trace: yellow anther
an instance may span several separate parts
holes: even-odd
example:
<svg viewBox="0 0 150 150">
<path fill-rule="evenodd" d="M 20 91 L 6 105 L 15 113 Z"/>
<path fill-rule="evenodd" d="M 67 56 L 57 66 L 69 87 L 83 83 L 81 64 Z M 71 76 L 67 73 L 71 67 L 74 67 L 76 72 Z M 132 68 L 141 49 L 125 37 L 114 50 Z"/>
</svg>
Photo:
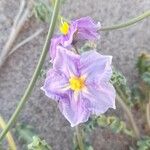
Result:
<svg viewBox="0 0 150 150">
<path fill-rule="evenodd" d="M 70 88 L 75 91 L 77 91 L 82 90 L 85 86 L 85 78 L 81 77 L 75 77 L 77 76 L 70 78 L 69 82 L 70 84 Z"/>
<path fill-rule="evenodd" d="M 60 26 L 60 32 L 65 35 L 68 33 L 69 29 L 69 24 L 66 22 L 62 22 L 62 24 Z"/>
</svg>

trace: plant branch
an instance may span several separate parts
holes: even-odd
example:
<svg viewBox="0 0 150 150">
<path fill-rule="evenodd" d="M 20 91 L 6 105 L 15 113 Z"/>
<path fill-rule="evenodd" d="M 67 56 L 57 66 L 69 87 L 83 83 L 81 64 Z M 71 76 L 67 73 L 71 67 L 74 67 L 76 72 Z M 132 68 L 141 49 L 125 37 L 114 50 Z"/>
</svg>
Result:
<svg viewBox="0 0 150 150">
<path fill-rule="evenodd" d="M 19 11 L 16 17 L 15 18 L 14 22 L 13 27 L 16 27 L 23 12 L 26 4 L 26 1 L 25 0 L 21 0 L 20 5 Z"/>
<path fill-rule="evenodd" d="M 121 98 L 117 93 L 117 96 L 116 97 L 118 102 L 121 106 L 128 117 L 129 120 L 131 124 L 133 130 L 136 138 L 139 139 L 140 137 L 140 133 L 138 128 L 136 124 L 131 111 Z M 115 90 L 118 91 L 118 90 L 119 89 Z"/>
<path fill-rule="evenodd" d="M 13 48 L 8 55 L 9 56 L 13 53 L 19 48 L 29 42 L 40 34 L 42 33 L 43 29 L 40 29 L 33 34 L 22 41 Z"/>
<path fill-rule="evenodd" d="M 146 106 L 146 117 L 149 130 L 150 130 L 150 93 L 149 91 L 148 100 L 149 100 Z"/>
<path fill-rule="evenodd" d="M 76 133 L 78 145 L 80 150 L 84 150 L 84 146 L 82 137 L 81 132 L 79 126 L 76 126 L 75 129 L 76 129 Z"/>
<path fill-rule="evenodd" d="M 51 20 L 51 21 L 48 33 L 43 49 L 37 65 L 33 75 L 29 84 L 27 88 L 18 105 L 15 111 L 10 119 L 7 124 L 5 129 L 4 129 L 0 135 L 0 141 L 2 141 L 5 136 L 10 128 L 13 124 L 17 118 L 20 112 L 24 106 L 30 95 L 32 91 L 37 80 L 43 65 L 48 51 L 51 39 L 53 35 L 54 30 L 56 23 L 58 15 L 60 0 L 55 0 L 55 5 Z"/>
<path fill-rule="evenodd" d="M 33 7 L 33 1 L 31 0 L 29 1 L 26 9 L 25 8 L 26 2 L 25 0 L 21 0 L 20 8 L 18 13 L 14 20 L 13 26 L 12 27 L 11 32 L 6 43 L 3 48 L 0 54 L 0 68 L 1 68 L 5 61 L 12 48 L 14 43 L 18 36 L 21 30 L 28 18 L 31 11 Z"/>
<path fill-rule="evenodd" d="M 147 11 L 140 15 L 134 18 L 133 18 L 130 20 L 126 22 L 115 25 L 113 25 L 109 27 L 105 27 L 100 29 L 100 31 L 107 31 L 119 29 L 127 27 L 136 23 L 146 18 L 150 17 L 150 10 Z"/>
<path fill-rule="evenodd" d="M 9 146 L 10 149 L 13 150 L 17 150 L 16 145 L 12 136 L 10 132 L 8 132 L 6 136 Z M 6 126 L 5 122 L 1 116 L 0 117 L 0 128 L 4 129 Z"/>
<path fill-rule="evenodd" d="M 23 13 L 21 19 L 20 16 L 23 10 L 21 9 L 24 9 L 24 5 L 23 3 L 20 7 L 20 10 L 14 22 L 10 35 L 7 42 L 6 43 L 4 47 L 1 52 L 0 57 L 0 68 L 1 68 L 7 57 L 15 41 L 18 36 L 18 35 L 20 32 L 22 28 L 25 23 L 26 19 L 27 20 L 30 10 L 31 9 L 27 8 L 26 9 Z M 19 17 L 20 19 L 18 22 Z"/>
</svg>

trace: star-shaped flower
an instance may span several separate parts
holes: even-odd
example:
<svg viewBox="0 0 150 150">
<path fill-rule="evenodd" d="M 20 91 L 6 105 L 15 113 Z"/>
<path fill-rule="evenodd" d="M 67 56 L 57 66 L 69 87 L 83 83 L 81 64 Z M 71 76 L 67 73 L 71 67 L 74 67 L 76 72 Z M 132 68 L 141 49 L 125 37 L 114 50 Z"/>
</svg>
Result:
<svg viewBox="0 0 150 150">
<path fill-rule="evenodd" d="M 98 115 L 102 114 L 106 112 L 108 108 L 115 108 L 115 90 L 111 83 L 110 84 L 110 79 L 112 74 L 112 70 L 111 66 L 112 56 L 106 56 L 100 54 L 94 50 L 89 51 L 84 53 L 80 55 L 74 53 L 58 45 L 58 51 L 53 63 L 53 68 L 49 70 L 44 85 L 42 89 L 48 97 L 57 101 L 59 106 L 59 108 L 62 113 L 71 124 L 72 127 L 78 125 L 79 123 L 86 122 L 90 116 L 90 115 L 94 114 Z"/>
</svg>

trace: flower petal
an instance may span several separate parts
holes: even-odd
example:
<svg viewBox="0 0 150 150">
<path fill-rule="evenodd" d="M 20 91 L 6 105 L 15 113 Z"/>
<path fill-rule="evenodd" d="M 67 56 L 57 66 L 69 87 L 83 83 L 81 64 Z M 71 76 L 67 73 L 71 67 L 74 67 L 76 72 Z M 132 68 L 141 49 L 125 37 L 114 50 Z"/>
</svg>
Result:
<svg viewBox="0 0 150 150">
<path fill-rule="evenodd" d="M 87 16 L 85 17 L 83 17 L 74 21 L 77 22 L 77 26 L 80 28 L 96 28 L 97 30 L 98 26 L 97 25 L 91 17 Z"/>
<path fill-rule="evenodd" d="M 88 119 L 90 115 L 90 111 L 88 110 L 89 106 L 88 106 L 89 104 L 87 100 L 82 98 L 80 94 L 78 96 L 78 100 L 75 100 L 74 97 L 74 93 L 72 92 L 70 96 L 71 97 L 67 97 L 69 98 L 59 102 L 59 108 L 62 113 L 65 117 L 70 123 L 72 127 L 73 127 L 79 124 L 79 123 L 86 122 Z"/>
<path fill-rule="evenodd" d="M 61 41 L 61 45 L 62 43 L 63 47 L 67 47 L 71 45 L 72 45 L 75 32 L 77 31 L 77 24 L 75 23 L 76 24 L 71 24 L 69 28 L 69 31 L 67 35 L 63 35 L 61 39 L 62 39 Z"/>
<path fill-rule="evenodd" d="M 69 87 L 69 83 L 65 75 L 62 73 L 53 69 L 50 69 L 45 80 L 44 86 L 42 87 L 41 88 L 49 98 L 56 100 L 60 100 L 64 98 L 67 93 L 68 87 Z"/>
<path fill-rule="evenodd" d="M 77 25 L 78 32 L 77 37 L 78 39 L 89 40 L 94 40 L 99 38 L 98 29 L 100 29 L 100 23 L 96 24 L 92 18 L 90 17 L 84 17 L 82 18 L 81 18 L 77 20 L 73 21 L 73 25 L 75 22 Z"/>
<path fill-rule="evenodd" d="M 56 37 L 51 39 L 51 43 L 49 51 L 50 52 L 51 62 L 53 62 L 53 61 L 56 56 L 57 47 L 60 43 L 61 45 L 61 39 L 62 41 L 61 37 Z"/>
<path fill-rule="evenodd" d="M 72 76 L 77 76 L 79 75 L 78 70 L 78 66 L 79 58 L 80 56 L 60 46 L 58 46 L 57 49 L 57 54 L 53 63 L 53 67 L 57 70 L 60 70 L 62 72 L 69 78 Z"/>
<path fill-rule="evenodd" d="M 88 91 L 87 92 L 83 92 L 83 97 L 84 97 L 90 101 L 90 105 L 91 107 L 90 109 L 93 115 L 94 114 L 99 115 L 107 111 L 108 108 L 115 108 L 113 109 L 117 108 L 115 106 L 115 97 L 116 95 L 114 87 L 109 83 L 103 83 L 102 85 L 102 82 L 100 86 L 96 88 L 92 86 L 90 87 L 88 87 Z"/>
<path fill-rule="evenodd" d="M 112 73 L 111 63 L 112 61 L 112 56 L 106 56 L 106 55 L 104 56 L 93 50 L 86 52 L 81 55 L 80 61 L 80 65 L 79 70 L 81 70 L 81 74 L 86 76 L 87 78 L 87 83 L 91 82 L 95 82 L 95 80 L 100 82 L 106 80 L 104 81 L 109 81 L 111 77 Z"/>
</svg>

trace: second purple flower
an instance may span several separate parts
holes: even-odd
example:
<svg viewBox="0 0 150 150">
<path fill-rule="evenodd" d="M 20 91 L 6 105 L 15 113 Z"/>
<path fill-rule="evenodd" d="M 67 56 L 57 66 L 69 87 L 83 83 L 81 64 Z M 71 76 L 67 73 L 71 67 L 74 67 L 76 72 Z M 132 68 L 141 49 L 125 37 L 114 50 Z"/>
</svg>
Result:
<svg viewBox="0 0 150 150">
<path fill-rule="evenodd" d="M 101 36 L 98 34 L 98 30 L 101 28 L 100 23 L 95 23 L 94 20 L 89 17 L 85 17 L 78 19 L 70 22 L 70 23 L 63 21 L 62 22 L 60 27 L 60 31 L 62 34 L 62 35 L 54 37 L 51 41 L 50 51 L 50 55 L 53 63 L 53 61 L 56 55 L 57 47 L 58 46 L 62 46 L 68 48 L 74 44 L 79 41 L 86 40 L 95 40 L 99 38 Z"/>
</svg>

